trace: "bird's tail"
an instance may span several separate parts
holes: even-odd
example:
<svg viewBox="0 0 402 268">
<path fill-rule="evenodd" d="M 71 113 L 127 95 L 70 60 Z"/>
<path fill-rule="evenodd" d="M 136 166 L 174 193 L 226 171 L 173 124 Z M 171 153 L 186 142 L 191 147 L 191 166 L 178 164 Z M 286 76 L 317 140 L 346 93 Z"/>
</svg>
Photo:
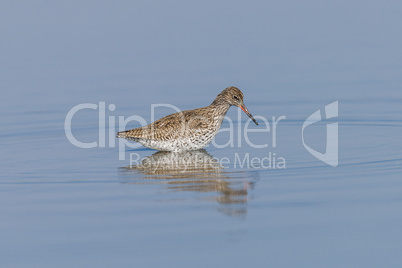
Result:
<svg viewBox="0 0 402 268">
<path fill-rule="evenodd" d="M 116 137 L 119 138 L 126 138 L 127 134 L 127 131 L 120 131 L 122 132 L 117 132 Z"/>
</svg>

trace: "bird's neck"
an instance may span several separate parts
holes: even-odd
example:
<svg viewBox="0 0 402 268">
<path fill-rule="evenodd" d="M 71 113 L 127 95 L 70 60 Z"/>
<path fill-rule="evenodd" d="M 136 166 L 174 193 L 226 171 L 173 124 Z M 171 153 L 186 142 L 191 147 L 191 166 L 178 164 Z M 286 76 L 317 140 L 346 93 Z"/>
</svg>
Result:
<svg viewBox="0 0 402 268">
<path fill-rule="evenodd" d="M 218 116 L 225 116 L 231 105 L 226 102 L 218 101 L 220 100 L 215 99 L 211 104 L 209 107 L 213 108 L 213 113 Z"/>
</svg>

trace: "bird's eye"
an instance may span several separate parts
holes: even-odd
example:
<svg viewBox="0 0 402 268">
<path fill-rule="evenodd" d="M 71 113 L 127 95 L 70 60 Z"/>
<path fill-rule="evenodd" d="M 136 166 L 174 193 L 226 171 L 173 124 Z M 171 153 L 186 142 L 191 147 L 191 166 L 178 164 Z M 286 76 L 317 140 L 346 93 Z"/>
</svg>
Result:
<svg viewBox="0 0 402 268">
<path fill-rule="evenodd" d="M 233 95 L 233 97 L 235 100 L 239 100 L 239 98 L 235 95 Z"/>
</svg>

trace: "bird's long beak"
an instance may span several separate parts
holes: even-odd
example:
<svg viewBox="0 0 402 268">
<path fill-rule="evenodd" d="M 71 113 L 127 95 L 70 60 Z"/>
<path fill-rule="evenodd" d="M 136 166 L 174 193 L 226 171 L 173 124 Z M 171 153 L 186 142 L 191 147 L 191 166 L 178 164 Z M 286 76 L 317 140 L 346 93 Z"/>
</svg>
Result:
<svg viewBox="0 0 402 268">
<path fill-rule="evenodd" d="M 239 106 L 253 121 L 257 126 L 258 124 L 257 122 L 248 110 L 244 104 L 243 104 Z"/>
</svg>

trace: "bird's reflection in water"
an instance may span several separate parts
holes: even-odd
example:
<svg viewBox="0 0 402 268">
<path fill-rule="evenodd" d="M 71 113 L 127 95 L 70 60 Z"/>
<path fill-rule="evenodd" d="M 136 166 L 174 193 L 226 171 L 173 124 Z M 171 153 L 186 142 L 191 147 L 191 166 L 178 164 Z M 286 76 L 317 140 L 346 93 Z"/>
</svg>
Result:
<svg viewBox="0 0 402 268">
<path fill-rule="evenodd" d="M 197 150 L 180 153 L 164 152 L 157 152 L 150 156 L 145 158 L 137 165 L 121 168 L 120 172 L 125 183 L 143 183 L 143 180 L 138 182 L 139 177 L 146 179 L 150 183 L 156 183 L 165 184 L 167 189 L 175 191 L 192 191 L 206 193 L 208 192 L 217 194 L 211 199 L 220 203 L 218 210 L 225 214 L 233 216 L 245 216 L 247 209 L 248 193 L 253 186 L 257 178 L 254 177 L 259 173 L 233 172 L 227 172 L 221 163 L 204 150 Z"/>
</svg>

